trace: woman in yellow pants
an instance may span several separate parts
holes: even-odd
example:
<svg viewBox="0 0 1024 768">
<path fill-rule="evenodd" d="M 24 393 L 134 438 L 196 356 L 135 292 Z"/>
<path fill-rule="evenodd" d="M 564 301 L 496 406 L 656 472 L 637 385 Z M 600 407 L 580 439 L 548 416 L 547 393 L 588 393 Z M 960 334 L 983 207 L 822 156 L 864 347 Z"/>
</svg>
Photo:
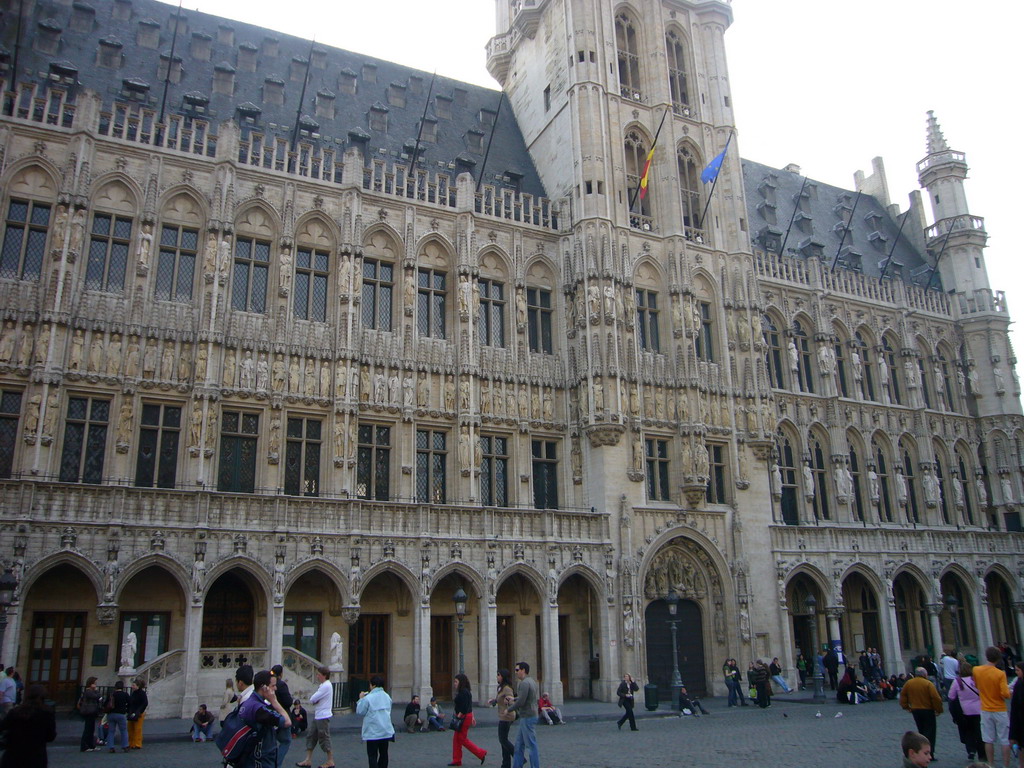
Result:
<svg viewBox="0 0 1024 768">
<path fill-rule="evenodd" d="M 141 749 L 143 738 L 143 725 L 145 717 L 145 711 L 148 705 L 148 699 L 145 689 L 146 682 L 141 677 L 133 680 L 129 703 L 127 718 L 129 749 Z"/>
</svg>

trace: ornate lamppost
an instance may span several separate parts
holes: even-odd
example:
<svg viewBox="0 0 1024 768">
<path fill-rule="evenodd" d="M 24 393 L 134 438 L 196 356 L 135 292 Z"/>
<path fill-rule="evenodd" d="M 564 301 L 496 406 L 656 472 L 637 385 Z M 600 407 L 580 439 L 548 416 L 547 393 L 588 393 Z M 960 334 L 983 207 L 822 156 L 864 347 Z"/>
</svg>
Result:
<svg viewBox="0 0 1024 768">
<path fill-rule="evenodd" d="M 670 587 L 666 600 L 670 617 L 668 621 L 671 631 L 671 635 L 673 666 L 671 685 L 672 706 L 675 711 L 679 710 L 680 691 L 683 684 L 679 668 L 678 660 L 677 627 L 678 623 L 677 614 L 679 597 L 674 587 Z"/>
<path fill-rule="evenodd" d="M 453 596 L 453 600 L 455 604 L 455 610 L 458 621 L 457 627 L 458 637 L 458 667 L 459 673 L 464 673 L 464 620 L 466 613 L 468 596 L 460 584 Z"/>
<path fill-rule="evenodd" d="M 809 617 L 812 651 L 810 661 L 813 665 L 813 683 L 814 689 L 813 700 L 818 701 L 825 701 L 824 682 L 818 658 L 818 628 L 816 614 L 817 601 L 813 595 L 809 592 L 804 602 Z"/>
</svg>

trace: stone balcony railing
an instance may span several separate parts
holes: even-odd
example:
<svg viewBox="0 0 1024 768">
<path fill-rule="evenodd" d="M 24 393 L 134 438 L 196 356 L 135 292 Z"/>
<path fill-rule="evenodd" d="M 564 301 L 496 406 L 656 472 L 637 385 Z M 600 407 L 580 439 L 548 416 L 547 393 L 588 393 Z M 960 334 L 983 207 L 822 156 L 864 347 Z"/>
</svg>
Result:
<svg viewBox="0 0 1024 768">
<path fill-rule="evenodd" d="M 236 494 L 201 490 L 191 491 L 23 480 L 0 482 L 0 515 L 6 520 L 29 520 L 38 525 L 82 525 L 139 524 L 151 528 L 190 530 L 200 527 L 210 530 L 241 531 L 314 530 L 323 535 L 350 535 L 397 538 L 431 536 L 450 539 L 534 541 L 571 541 L 594 544 L 605 543 L 611 538 L 607 513 L 579 510 L 491 507 L 458 504 L 442 505 L 253 494 Z"/>
<path fill-rule="evenodd" d="M 1015 555 L 1024 550 L 1024 534 L 971 529 L 918 525 L 915 529 L 905 525 L 890 524 L 885 527 L 850 522 L 798 526 L 775 525 L 770 528 L 771 550 L 780 553 L 806 553 L 849 552 L 853 541 L 859 551 L 865 553 L 900 553 L 907 556 L 916 554 L 929 555 L 945 552 L 958 557 L 974 554 L 985 555 Z"/>
</svg>

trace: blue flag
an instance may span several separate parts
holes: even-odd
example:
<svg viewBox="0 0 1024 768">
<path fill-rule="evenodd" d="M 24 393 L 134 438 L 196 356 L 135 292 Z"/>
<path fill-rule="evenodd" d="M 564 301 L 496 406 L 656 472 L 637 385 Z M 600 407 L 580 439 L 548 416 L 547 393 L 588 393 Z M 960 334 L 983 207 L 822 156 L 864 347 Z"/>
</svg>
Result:
<svg viewBox="0 0 1024 768">
<path fill-rule="evenodd" d="M 728 146 L 714 158 L 711 161 L 703 171 L 701 175 L 701 182 L 706 183 L 714 181 L 717 177 L 724 161 Z"/>
</svg>

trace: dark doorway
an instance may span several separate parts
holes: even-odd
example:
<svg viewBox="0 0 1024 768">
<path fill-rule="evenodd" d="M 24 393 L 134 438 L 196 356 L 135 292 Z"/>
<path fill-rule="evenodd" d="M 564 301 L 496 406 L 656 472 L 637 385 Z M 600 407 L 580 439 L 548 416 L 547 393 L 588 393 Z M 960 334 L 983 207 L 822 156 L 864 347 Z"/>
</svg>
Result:
<svg viewBox="0 0 1024 768">
<path fill-rule="evenodd" d="M 565 696 L 568 696 L 569 688 L 569 654 L 570 650 L 569 635 L 569 615 L 558 615 L 559 649 L 559 674 L 563 692 Z"/>
<path fill-rule="evenodd" d="M 361 614 L 352 628 L 350 635 L 349 657 L 350 663 L 350 691 L 367 690 L 369 679 L 374 675 L 381 675 L 385 680 L 385 687 L 387 687 L 387 665 L 389 653 L 390 614 Z"/>
<path fill-rule="evenodd" d="M 211 587 L 204 602 L 202 642 L 202 648 L 247 648 L 253 646 L 254 624 L 254 603 L 251 591 L 247 583 L 238 575 L 233 572 L 228 572 L 220 576 Z"/>
<path fill-rule="evenodd" d="M 703 696 L 707 695 L 707 683 L 705 669 L 701 607 L 692 600 L 679 600 L 677 615 L 677 646 L 679 671 L 690 695 Z M 658 685 L 660 700 L 670 700 L 673 669 L 672 642 L 668 604 L 660 599 L 650 603 L 646 609 L 645 618 L 647 645 L 647 677 L 650 682 Z"/>
<path fill-rule="evenodd" d="M 453 665 L 453 656 L 455 652 L 453 645 L 453 620 L 451 616 L 431 616 L 431 686 L 435 697 L 447 699 L 452 698 L 452 688 L 455 671 Z"/>
<path fill-rule="evenodd" d="M 497 651 L 498 669 L 507 669 L 511 675 L 514 665 L 513 652 L 514 648 L 513 641 L 514 616 L 497 616 Z"/>
<path fill-rule="evenodd" d="M 58 705 L 69 706 L 76 702 L 81 679 L 86 612 L 44 612 L 36 611 L 32 618 L 31 652 L 27 683 L 40 683 L 48 689 L 49 694 Z"/>
</svg>

